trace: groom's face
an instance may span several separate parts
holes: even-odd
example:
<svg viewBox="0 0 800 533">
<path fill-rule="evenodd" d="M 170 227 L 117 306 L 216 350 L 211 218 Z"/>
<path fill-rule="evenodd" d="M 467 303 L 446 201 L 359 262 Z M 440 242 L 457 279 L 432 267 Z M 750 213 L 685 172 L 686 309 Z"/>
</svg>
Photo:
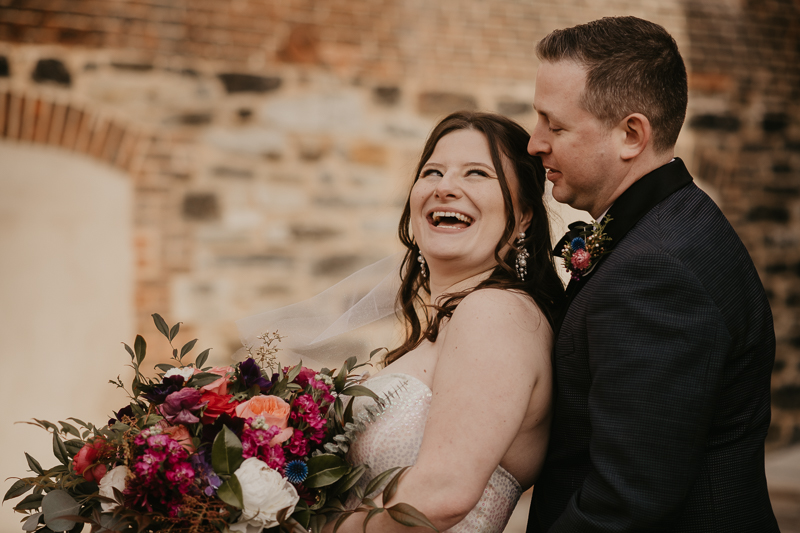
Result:
<svg viewBox="0 0 800 533">
<path fill-rule="evenodd" d="M 541 157 L 548 179 L 553 185 L 553 196 L 559 202 L 568 204 L 574 208 L 587 211 L 595 217 L 601 215 L 608 206 L 606 202 L 616 188 L 616 165 L 619 161 L 611 129 L 583 107 L 581 99 L 586 80 L 586 69 L 573 61 L 544 62 L 540 65 L 537 75 L 534 104 L 539 119 L 528 144 L 528 153 Z"/>
</svg>

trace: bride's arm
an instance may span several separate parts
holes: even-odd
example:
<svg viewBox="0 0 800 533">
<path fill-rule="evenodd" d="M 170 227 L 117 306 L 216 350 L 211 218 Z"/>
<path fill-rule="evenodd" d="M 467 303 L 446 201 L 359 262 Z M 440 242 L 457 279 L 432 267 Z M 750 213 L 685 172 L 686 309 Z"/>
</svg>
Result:
<svg viewBox="0 0 800 533">
<path fill-rule="evenodd" d="M 404 502 L 412 505 L 427 516 L 440 531 L 451 527 L 463 519 L 478 502 L 491 475 L 504 456 L 520 430 L 535 387 L 541 384 L 549 388 L 552 332 L 546 319 L 530 300 L 517 294 L 500 290 L 480 290 L 467 296 L 459 305 L 437 342 L 439 354 L 433 381 L 431 406 L 417 462 L 401 479 L 396 495 L 389 504 Z M 409 528 L 397 524 L 384 512 L 369 521 L 368 532 L 408 532 Z M 343 533 L 363 531 L 364 514 L 355 514 L 346 520 L 339 531 Z M 531 458 L 539 452 L 530 450 Z"/>
</svg>

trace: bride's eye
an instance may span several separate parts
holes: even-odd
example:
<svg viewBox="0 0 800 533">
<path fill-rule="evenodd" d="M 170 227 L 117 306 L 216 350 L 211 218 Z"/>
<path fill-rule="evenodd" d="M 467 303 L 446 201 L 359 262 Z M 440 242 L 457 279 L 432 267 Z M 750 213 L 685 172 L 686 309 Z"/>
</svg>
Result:
<svg viewBox="0 0 800 533">
<path fill-rule="evenodd" d="M 439 170 L 430 168 L 429 169 L 425 169 L 421 172 L 421 176 L 422 178 L 430 176 L 437 176 L 441 177 L 443 175 L 442 174 Z"/>
<path fill-rule="evenodd" d="M 476 175 L 487 178 L 491 177 L 487 171 L 480 169 L 476 168 L 474 169 L 470 169 L 467 171 L 467 175 Z"/>
</svg>

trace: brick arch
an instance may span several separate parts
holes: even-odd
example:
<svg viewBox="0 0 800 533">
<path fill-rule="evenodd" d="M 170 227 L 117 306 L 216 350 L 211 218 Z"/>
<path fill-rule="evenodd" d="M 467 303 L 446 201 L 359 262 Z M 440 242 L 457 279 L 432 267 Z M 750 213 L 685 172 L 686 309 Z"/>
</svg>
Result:
<svg viewBox="0 0 800 533">
<path fill-rule="evenodd" d="M 0 138 L 11 140 L 56 146 L 103 161 L 129 174 L 133 172 L 137 154 L 146 149 L 146 136 L 136 131 L 118 120 L 112 119 L 79 105 L 54 102 L 36 95 L 25 95 L 7 91 L 0 94 Z"/>
<path fill-rule="evenodd" d="M 170 141 L 84 105 L 60 102 L 38 94 L 22 94 L 12 91 L 0 91 L 0 140 L 6 140 L 53 146 L 101 161 L 127 174 L 133 181 L 133 240 L 135 303 L 136 331 L 144 331 L 152 324 L 151 313 L 169 314 L 169 277 L 174 271 L 166 255 L 166 225 L 157 206 L 162 207 L 168 203 L 168 189 L 156 183 L 165 175 L 176 175 Z M 179 228 L 173 228 L 170 244 L 186 247 L 186 232 Z"/>
</svg>

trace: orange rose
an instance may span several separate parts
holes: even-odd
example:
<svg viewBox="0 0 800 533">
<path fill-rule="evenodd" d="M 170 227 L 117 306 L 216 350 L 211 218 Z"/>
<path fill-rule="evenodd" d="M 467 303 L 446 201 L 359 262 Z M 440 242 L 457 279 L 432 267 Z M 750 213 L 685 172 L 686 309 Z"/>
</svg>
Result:
<svg viewBox="0 0 800 533">
<path fill-rule="evenodd" d="M 187 452 L 191 454 L 196 450 L 193 444 L 192 437 L 187 428 L 183 425 L 178 425 L 176 426 L 168 426 L 162 428 L 162 433 L 166 434 L 182 445 Z"/>
<path fill-rule="evenodd" d="M 240 404 L 236 408 L 236 416 L 246 419 L 253 417 L 260 416 L 264 418 L 266 424 L 277 426 L 282 429 L 287 428 L 290 411 L 290 405 L 279 397 L 267 395 L 260 395 Z"/>
<path fill-rule="evenodd" d="M 229 366 L 225 366 L 221 367 L 214 367 L 206 372 L 216 374 L 222 377 L 207 385 L 200 387 L 200 390 L 204 392 L 213 392 L 220 395 L 226 395 L 228 390 L 229 376 L 233 375 L 234 369 Z M 196 368 L 194 374 L 200 373 L 202 371 Z"/>
</svg>

